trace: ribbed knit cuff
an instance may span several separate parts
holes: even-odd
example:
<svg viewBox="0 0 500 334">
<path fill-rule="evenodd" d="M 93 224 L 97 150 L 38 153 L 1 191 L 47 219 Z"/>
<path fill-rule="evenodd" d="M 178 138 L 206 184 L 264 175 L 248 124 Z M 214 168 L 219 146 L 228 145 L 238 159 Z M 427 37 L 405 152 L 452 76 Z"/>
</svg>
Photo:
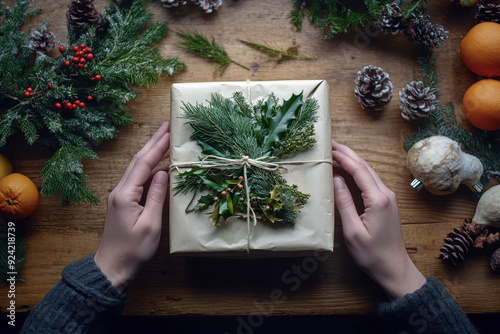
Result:
<svg viewBox="0 0 500 334">
<path fill-rule="evenodd" d="M 116 288 L 110 282 L 95 263 L 94 258 L 94 253 L 82 259 L 74 262 L 66 266 L 62 273 L 62 278 L 65 283 L 72 287 L 86 297 L 94 299 L 104 306 L 109 307 L 114 307 L 122 305 L 128 298 L 129 294 L 128 287 L 122 293 Z"/>
<path fill-rule="evenodd" d="M 379 316 L 387 323 L 392 325 L 397 323 L 412 332 L 423 333 L 478 333 L 472 325 L 461 308 L 451 295 L 446 290 L 439 280 L 431 276 L 426 279 L 426 283 L 419 289 L 413 293 L 404 296 L 391 302 L 383 302 L 379 304 L 378 309 Z"/>
</svg>

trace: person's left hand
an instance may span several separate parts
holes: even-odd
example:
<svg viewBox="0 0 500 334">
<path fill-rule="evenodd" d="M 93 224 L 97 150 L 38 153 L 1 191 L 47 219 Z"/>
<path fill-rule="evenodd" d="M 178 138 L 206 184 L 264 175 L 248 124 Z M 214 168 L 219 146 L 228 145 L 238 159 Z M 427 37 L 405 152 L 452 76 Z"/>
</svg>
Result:
<svg viewBox="0 0 500 334">
<path fill-rule="evenodd" d="M 156 167 L 168 150 L 170 145 L 169 121 L 163 124 L 139 152 L 132 159 L 121 180 L 108 197 L 108 210 L 102 239 L 94 258 L 96 264 L 115 287 L 122 290 L 137 273 L 142 263 L 151 259 L 155 254 L 159 244 L 162 224 L 162 212 L 167 191 L 168 177 L 168 164 Z"/>
</svg>

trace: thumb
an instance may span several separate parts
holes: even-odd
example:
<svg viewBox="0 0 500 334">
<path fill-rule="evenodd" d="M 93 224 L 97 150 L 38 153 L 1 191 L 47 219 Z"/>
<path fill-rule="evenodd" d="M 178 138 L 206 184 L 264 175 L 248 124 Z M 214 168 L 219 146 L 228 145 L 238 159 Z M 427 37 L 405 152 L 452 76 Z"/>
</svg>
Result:
<svg viewBox="0 0 500 334">
<path fill-rule="evenodd" d="M 334 191 L 334 196 L 335 204 L 340 214 L 344 235 L 348 240 L 349 237 L 359 233 L 359 229 L 362 227 L 362 223 L 357 212 L 352 196 L 346 185 L 345 180 L 340 176 L 336 175 L 333 177 Z"/>
<path fill-rule="evenodd" d="M 158 171 L 154 176 L 152 181 L 148 190 L 146 201 L 144 207 L 144 214 L 152 218 L 157 217 L 161 217 L 163 209 L 165 199 L 167 191 L 168 175 L 165 171 Z"/>
</svg>

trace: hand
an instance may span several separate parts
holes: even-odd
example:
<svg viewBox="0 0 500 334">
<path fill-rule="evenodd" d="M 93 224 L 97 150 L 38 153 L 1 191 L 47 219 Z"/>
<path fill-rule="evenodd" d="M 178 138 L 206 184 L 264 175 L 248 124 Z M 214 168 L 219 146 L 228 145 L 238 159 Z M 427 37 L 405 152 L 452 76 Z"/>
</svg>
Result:
<svg viewBox="0 0 500 334">
<path fill-rule="evenodd" d="M 152 258 L 156 252 L 160 239 L 162 223 L 162 212 L 167 191 L 168 177 L 168 164 L 154 168 L 165 155 L 170 145 L 169 122 L 165 122 L 138 153 L 133 158 L 126 170 L 121 180 L 108 197 L 108 208 L 102 240 L 94 258 L 96 264 L 115 287 L 122 290 L 137 273 L 142 263 Z"/>
<path fill-rule="evenodd" d="M 350 253 L 358 266 L 377 282 L 391 299 L 397 299 L 420 288 L 427 281 L 408 256 L 403 239 L 399 212 L 396 195 L 386 187 L 373 169 L 351 149 L 332 140 L 332 157 L 344 171 L 351 175 L 361 192 L 365 211 L 359 216 L 356 209 L 351 192 L 349 191 L 343 178 L 337 175 L 334 176 L 334 192 L 335 202 L 341 217 L 344 237 Z"/>
</svg>

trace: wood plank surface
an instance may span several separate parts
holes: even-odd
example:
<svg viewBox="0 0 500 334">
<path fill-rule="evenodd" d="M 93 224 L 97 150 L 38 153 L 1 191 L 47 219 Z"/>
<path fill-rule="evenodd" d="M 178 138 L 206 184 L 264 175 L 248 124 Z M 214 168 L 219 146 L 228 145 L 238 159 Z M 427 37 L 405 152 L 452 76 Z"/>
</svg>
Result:
<svg viewBox="0 0 500 334">
<path fill-rule="evenodd" d="M 401 141 L 411 129 L 411 124 L 401 118 L 397 93 L 405 84 L 418 74 L 416 59 L 422 52 L 401 36 L 384 36 L 370 30 L 359 30 L 328 41 L 323 38 L 320 29 L 305 22 L 303 31 L 297 32 L 289 22 L 292 5 L 290 0 L 257 1 L 227 0 L 216 14 L 206 14 L 197 9 L 170 10 L 163 8 L 159 2 L 148 2 L 147 8 L 154 13 L 154 20 L 169 20 L 171 34 L 158 46 L 165 56 L 179 55 L 188 68 L 170 78 L 163 78 L 159 86 L 139 89 L 140 96 L 128 105 L 136 119 L 132 125 L 120 128 L 117 138 L 103 143 L 97 149 L 99 159 L 85 161 L 85 171 L 90 177 L 88 183 L 103 200 L 99 206 L 83 205 L 61 208 L 58 197 L 42 198 L 35 213 L 25 224 L 31 235 L 28 240 L 28 258 L 24 272 L 26 283 L 17 285 L 16 302 L 19 311 L 33 308 L 60 278 L 61 270 L 68 264 L 97 250 L 105 220 L 107 196 L 119 181 L 129 161 L 164 120 L 169 119 L 170 85 L 175 82 L 326 79 L 330 87 L 333 138 L 351 147 L 370 163 L 384 181 L 398 195 L 406 247 L 417 266 L 424 274 L 437 276 L 468 313 L 500 312 L 500 304 L 495 296 L 500 294 L 500 276 L 490 272 L 488 254 L 471 256 L 460 268 L 450 268 L 437 259 L 443 239 L 454 227 L 459 227 L 465 217 L 472 217 L 476 204 L 476 196 L 464 186 L 449 196 L 435 196 L 425 191 L 417 192 L 410 187 L 412 177 L 405 165 L 406 154 Z M 277 315 L 367 313 L 375 311 L 376 303 L 384 297 L 382 291 L 354 265 L 346 249 L 338 214 L 336 218 L 335 252 L 326 259 L 298 258 L 249 260 L 207 259 L 176 257 L 168 255 L 168 215 L 164 214 L 162 240 L 156 256 L 142 271 L 131 286 L 131 297 L 126 304 L 125 315 L 174 315 L 181 314 L 228 315 L 262 313 Z M 478 79 L 461 62 L 458 43 L 473 23 L 473 10 L 452 10 L 449 0 L 432 1 L 430 13 L 434 21 L 444 25 L 450 33 L 445 45 L 435 51 L 441 82 L 441 100 L 454 102 L 460 115 L 461 97 L 469 85 Z M 360 108 L 353 93 L 355 73 L 369 63 L 379 66 L 390 74 L 396 92 L 393 100 L 383 112 L 374 114 Z M 178 48 L 177 30 L 197 30 L 221 43 L 234 60 L 250 67 L 251 72 L 231 64 L 221 78 L 212 63 L 191 55 Z M 39 147 L 28 147 L 20 143 L 9 143 L 3 152 L 11 157 L 16 170 L 29 176 L 40 187 L 39 171 L 51 153 Z M 266 56 L 240 43 L 238 38 L 285 48 L 298 44 L 302 52 L 318 58 L 311 61 L 288 61 L 278 65 L 268 61 Z M 45 17 L 49 18 L 49 28 L 61 41 L 65 42 L 66 24 L 65 16 L 68 0 L 37 1 L 44 11 L 28 25 L 38 27 Z M 0 287 L 0 311 L 5 311 L 7 303 L 7 287 Z M 270 305 L 269 301 L 278 289 L 283 293 L 283 302 Z M 100 0 L 97 5 L 101 13 L 110 1 Z"/>
</svg>

